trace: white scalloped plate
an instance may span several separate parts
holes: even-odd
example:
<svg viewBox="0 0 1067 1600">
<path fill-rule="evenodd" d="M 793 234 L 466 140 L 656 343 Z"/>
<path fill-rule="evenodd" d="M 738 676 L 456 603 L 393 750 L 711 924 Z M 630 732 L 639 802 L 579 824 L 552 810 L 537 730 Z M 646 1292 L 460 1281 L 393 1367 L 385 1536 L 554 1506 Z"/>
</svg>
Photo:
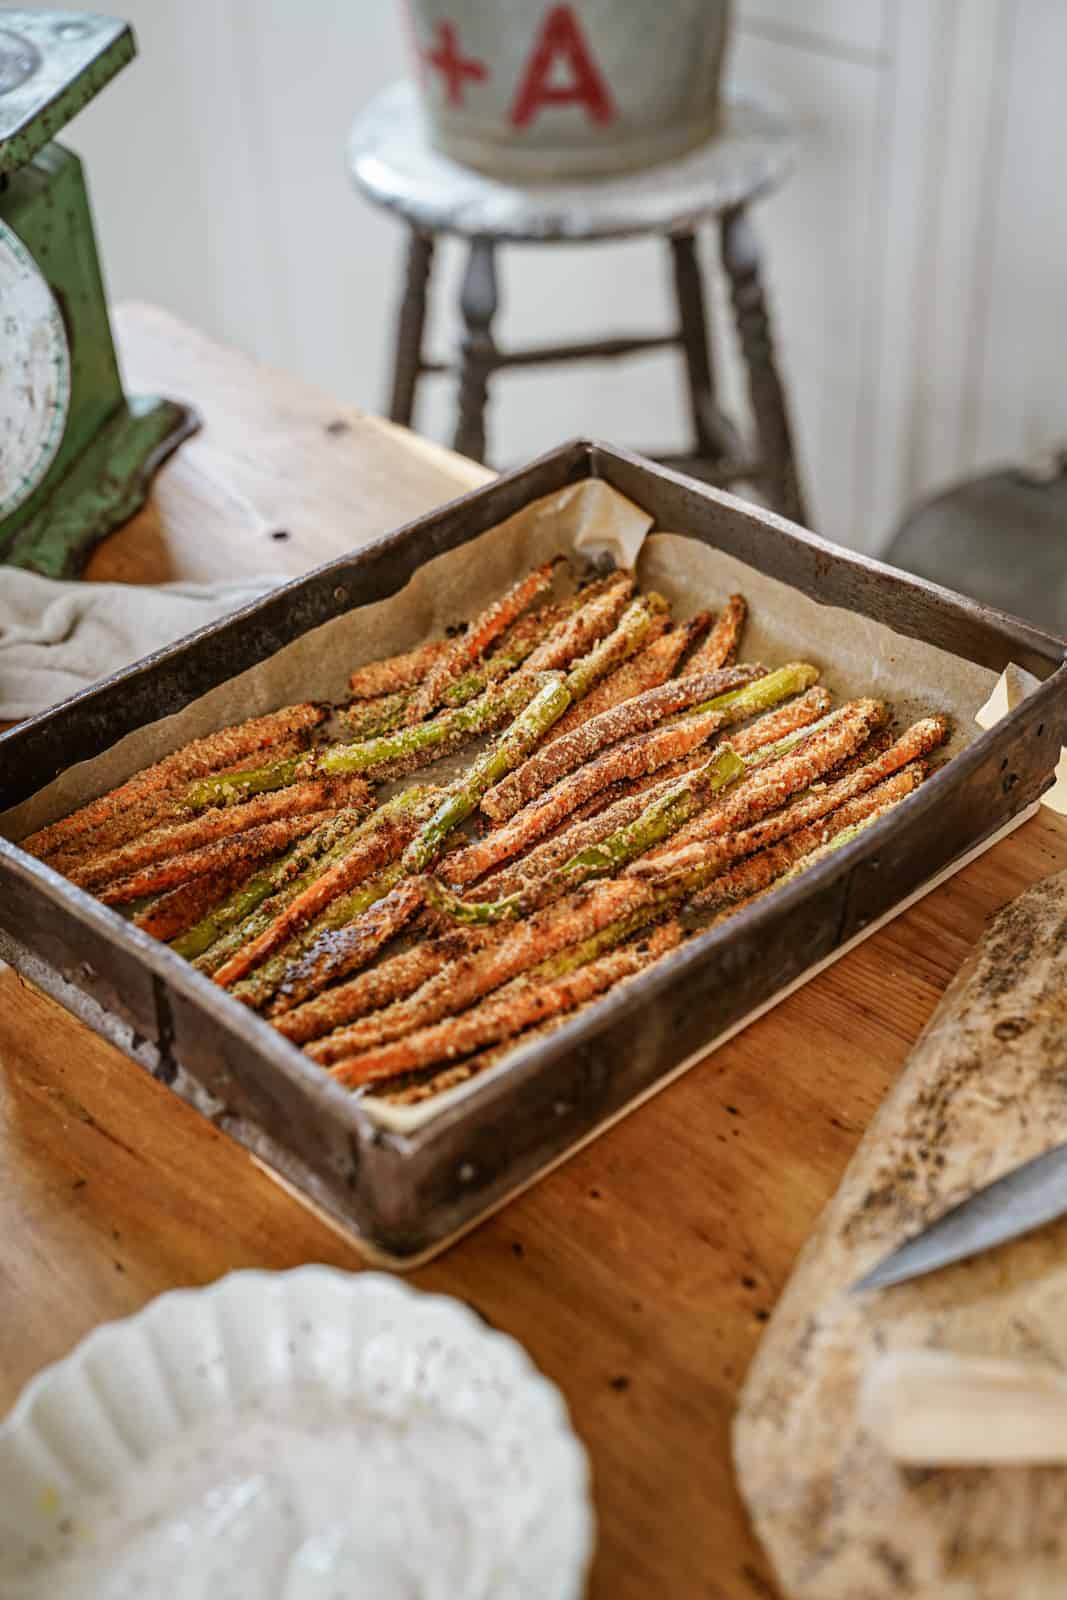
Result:
<svg viewBox="0 0 1067 1600">
<path fill-rule="evenodd" d="M 0 1430 L 0 1598 L 10 1600 L 409 1600 L 578 1600 L 594 1542 L 587 1461 L 557 1389 L 536 1371 L 516 1341 L 490 1329 L 459 1301 L 421 1293 L 385 1275 L 309 1266 L 288 1273 L 236 1272 L 207 1288 L 166 1293 L 130 1319 L 102 1326 L 30 1383 Z M 127 1537 L 121 1562 L 113 1552 L 120 1515 Z"/>
</svg>

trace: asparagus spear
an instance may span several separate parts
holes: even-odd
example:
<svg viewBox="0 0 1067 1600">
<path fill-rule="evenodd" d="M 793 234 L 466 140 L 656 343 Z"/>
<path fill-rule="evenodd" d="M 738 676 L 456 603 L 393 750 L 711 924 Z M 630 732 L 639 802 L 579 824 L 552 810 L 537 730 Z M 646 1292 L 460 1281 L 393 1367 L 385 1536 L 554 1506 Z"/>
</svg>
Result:
<svg viewBox="0 0 1067 1600">
<path fill-rule="evenodd" d="M 574 853 L 565 863 L 526 889 L 495 901 L 472 902 L 462 900 L 434 883 L 428 894 L 433 905 L 455 920 L 478 925 L 524 915 L 577 888 L 589 879 L 615 872 L 675 832 L 706 803 L 708 797 L 726 787 L 746 770 L 744 762 L 727 743 L 699 768 L 672 784 L 667 791 L 648 805 L 634 821 L 624 825 L 599 842 Z"/>
<path fill-rule="evenodd" d="M 564 823 L 578 805 L 622 779 L 632 779 L 666 766 L 704 743 L 724 726 L 809 685 L 817 669 L 799 662 L 739 689 L 715 698 L 673 720 L 604 751 L 533 800 L 507 822 L 461 851 L 450 863 L 449 883 L 467 885 Z"/>
<path fill-rule="evenodd" d="M 418 811 L 411 805 L 380 810 L 373 829 L 351 842 L 340 857 L 317 875 L 314 882 L 292 897 L 257 936 L 247 940 L 214 974 L 214 982 L 229 988 L 298 934 L 330 905 L 382 868 L 408 843 L 419 824 Z"/>
<path fill-rule="evenodd" d="M 500 739 L 474 763 L 457 787 L 425 825 L 402 857 L 403 871 L 421 873 L 437 859 L 449 834 L 476 809 L 485 790 L 520 763 L 572 702 L 573 696 L 566 681 L 557 676 L 545 683 Z"/>
<path fill-rule="evenodd" d="M 727 715 L 729 721 L 733 723 L 772 709 L 789 696 L 800 693 L 813 685 L 819 677 L 818 669 L 809 663 L 793 662 L 768 673 L 757 681 L 717 695 L 707 701 L 693 706 L 689 715 L 708 710 L 718 710 Z"/>
<path fill-rule="evenodd" d="M 701 702 L 705 707 L 713 696 L 736 689 L 765 675 L 763 667 L 751 666 L 715 670 L 672 680 L 610 708 L 566 734 L 555 736 L 484 795 L 480 808 L 495 821 L 504 821 L 597 753 L 658 725 Z"/>
<path fill-rule="evenodd" d="M 344 854 L 358 840 L 379 825 L 381 817 L 404 807 L 425 802 L 434 792 L 426 786 L 416 786 L 397 796 L 366 818 L 360 810 L 348 809 L 337 813 L 324 826 L 262 872 L 253 877 L 173 944 L 174 951 L 190 960 L 197 958 L 202 970 L 212 972 L 248 939 L 257 936 L 276 914 Z"/>
<path fill-rule="evenodd" d="M 572 613 L 581 601 L 580 593 L 517 619 L 478 669 L 468 672 L 448 685 L 442 695 L 442 703 L 452 708 L 465 705 L 499 679 L 506 677 L 521 666 L 556 625 Z M 353 735 L 362 739 L 388 732 L 403 725 L 412 694 L 408 688 L 367 700 L 360 700 L 340 710 L 339 716 Z"/>
<path fill-rule="evenodd" d="M 672 675 L 685 652 L 710 622 L 709 613 L 702 613 L 684 625 L 668 630 L 666 614 L 657 614 L 639 651 L 596 685 L 582 701 L 572 706 L 556 728 L 557 736 L 561 736 L 601 713 L 667 681 Z"/>
<path fill-rule="evenodd" d="M 422 724 L 359 743 L 331 745 L 307 755 L 239 773 L 206 779 L 191 786 L 187 801 L 196 810 L 212 804 L 232 804 L 255 794 L 283 787 L 298 778 L 316 775 L 365 774 L 377 778 L 415 759 L 429 761 L 453 745 L 457 737 L 464 739 L 489 731 L 503 719 L 519 710 L 536 695 L 540 680 L 518 676 L 491 687 L 470 704 L 443 713 Z"/>
<path fill-rule="evenodd" d="M 377 842 L 384 835 L 392 852 L 398 848 L 393 827 L 398 820 L 418 823 L 436 804 L 436 791 L 427 786 L 415 786 L 388 800 L 381 808 L 294 881 L 262 905 L 255 913 L 209 952 L 210 962 L 201 964 L 219 979 L 223 965 L 260 940 L 296 902 L 315 890 L 317 885 L 353 857 L 358 865 L 374 857 Z M 372 879 L 360 881 L 325 905 L 307 926 L 290 932 L 279 952 L 265 961 L 257 971 L 235 983 L 234 994 L 256 1008 L 269 1001 L 290 963 L 321 935 L 343 927 L 394 887 L 400 878 L 399 862 L 394 862 Z"/>
</svg>

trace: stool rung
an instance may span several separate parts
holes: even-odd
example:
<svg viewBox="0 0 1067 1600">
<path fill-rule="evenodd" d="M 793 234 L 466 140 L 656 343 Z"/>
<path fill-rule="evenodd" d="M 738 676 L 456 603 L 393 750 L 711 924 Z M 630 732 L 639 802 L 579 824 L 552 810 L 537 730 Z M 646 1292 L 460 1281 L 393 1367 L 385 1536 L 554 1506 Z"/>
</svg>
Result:
<svg viewBox="0 0 1067 1600">
<path fill-rule="evenodd" d="M 678 347 L 682 341 L 679 334 L 623 336 L 593 341 L 559 344 L 512 351 L 496 351 L 488 362 L 489 370 L 557 363 L 572 360 L 612 360 L 650 351 Z M 456 368 L 450 363 L 426 361 L 420 363 L 420 373 L 437 374 L 455 372 Z"/>
</svg>

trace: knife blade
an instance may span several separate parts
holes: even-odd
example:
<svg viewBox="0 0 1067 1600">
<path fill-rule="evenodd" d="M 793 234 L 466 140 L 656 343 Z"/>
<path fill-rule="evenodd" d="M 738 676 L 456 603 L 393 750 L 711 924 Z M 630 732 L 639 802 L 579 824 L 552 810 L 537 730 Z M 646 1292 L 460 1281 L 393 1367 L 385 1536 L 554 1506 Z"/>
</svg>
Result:
<svg viewBox="0 0 1067 1600">
<path fill-rule="evenodd" d="M 882 1288 L 919 1277 L 1021 1236 L 1067 1213 L 1067 1142 L 1024 1163 L 970 1195 L 890 1253 L 850 1287 L 849 1294 Z"/>
</svg>

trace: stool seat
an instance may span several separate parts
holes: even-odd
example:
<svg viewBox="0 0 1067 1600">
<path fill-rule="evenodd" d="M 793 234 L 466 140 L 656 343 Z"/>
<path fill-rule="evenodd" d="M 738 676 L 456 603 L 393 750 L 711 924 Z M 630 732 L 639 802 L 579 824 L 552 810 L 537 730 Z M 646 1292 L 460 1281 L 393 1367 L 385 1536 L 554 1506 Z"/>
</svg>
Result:
<svg viewBox="0 0 1067 1600">
<path fill-rule="evenodd" d="M 805 521 L 785 399 L 775 360 L 757 238 L 748 217 L 749 203 L 778 184 L 792 166 L 792 142 L 783 113 L 770 99 L 750 92 L 725 94 L 720 133 L 686 156 L 634 174 L 573 183 L 526 185 L 497 181 L 432 150 L 413 83 L 399 83 L 382 92 L 357 118 L 350 137 L 349 162 L 353 183 L 369 200 L 403 218 L 409 230 L 406 269 L 396 326 L 389 416 L 398 423 L 412 424 L 418 384 L 426 375 L 453 374 L 459 379 L 454 448 L 479 461 L 486 460 L 486 416 L 490 379 L 503 370 L 579 361 L 618 360 L 656 350 L 673 350 L 684 361 L 692 432 L 689 450 L 660 459 L 718 486 L 740 481 L 757 486 L 774 508 L 797 522 Z M 677 318 L 673 327 L 651 332 L 625 332 L 533 347 L 500 348 L 493 329 L 500 303 L 496 252 L 509 244 L 609 241 L 656 234 L 667 244 Z M 718 223 L 720 259 L 729 287 L 734 322 L 747 377 L 755 437 L 752 443 L 718 405 L 714 357 L 698 250 L 697 227 L 713 217 Z M 463 334 L 455 363 L 428 360 L 423 351 L 429 287 L 437 237 L 446 233 L 466 238 L 467 259 L 460 295 Z"/>
<path fill-rule="evenodd" d="M 429 233 L 446 233 L 523 243 L 597 240 L 691 231 L 697 224 L 748 202 L 777 186 L 793 167 L 793 140 L 780 104 L 769 95 L 746 90 L 725 92 L 720 131 L 713 140 L 680 158 L 639 172 L 583 182 L 525 185 L 497 180 L 439 154 L 429 143 L 415 85 L 404 80 L 385 89 L 357 116 L 349 138 L 349 169 L 354 183 L 372 202 L 399 213 L 405 220 Z"/>
</svg>

